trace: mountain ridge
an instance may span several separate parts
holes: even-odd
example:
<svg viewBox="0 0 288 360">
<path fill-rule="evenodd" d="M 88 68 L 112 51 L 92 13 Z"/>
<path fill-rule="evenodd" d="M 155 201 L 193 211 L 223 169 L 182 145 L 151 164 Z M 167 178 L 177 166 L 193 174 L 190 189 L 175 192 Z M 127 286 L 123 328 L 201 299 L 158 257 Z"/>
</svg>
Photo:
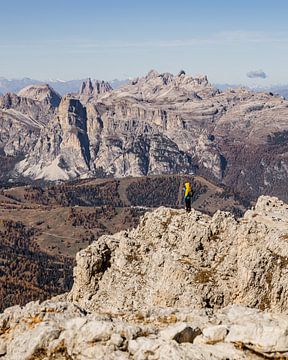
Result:
<svg viewBox="0 0 288 360">
<path fill-rule="evenodd" d="M 8 92 L 12 92 L 16 93 L 26 86 L 30 85 L 47 83 L 63 96 L 68 93 L 76 93 L 80 87 L 82 83 L 88 79 L 70 80 L 40 80 L 28 78 L 8 79 L 4 77 L 0 77 L 0 93 L 4 94 Z M 239 88 L 244 87 L 252 91 L 259 92 L 272 92 L 286 98 L 288 97 L 287 90 L 288 88 L 288 84 L 282 84 L 284 83 L 256 86 L 238 83 L 221 83 L 217 82 L 212 85 L 222 91 L 229 88 Z M 123 80 L 115 79 L 107 81 L 111 85 L 113 89 L 119 88 L 119 87 L 127 83 L 132 80 L 128 78 Z"/>
</svg>

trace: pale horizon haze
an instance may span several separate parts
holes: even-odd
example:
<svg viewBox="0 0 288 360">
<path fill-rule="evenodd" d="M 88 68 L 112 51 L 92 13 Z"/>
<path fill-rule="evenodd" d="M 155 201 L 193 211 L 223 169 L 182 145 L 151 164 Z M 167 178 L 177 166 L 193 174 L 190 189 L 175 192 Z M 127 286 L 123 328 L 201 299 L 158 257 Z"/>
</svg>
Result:
<svg viewBox="0 0 288 360">
<path fill-rule="evenodd" d="M 158 71 L 177 73 L 182 69 L 193 76 L 204 73 L 212 83 L 224 83 L 265 86 L 288 83 L 287 61 L 288 53 L 288 2 L 284 0 L 233 0 L 201 0 L 155 1 L 108 0 L 104 1 L 92 0 L 52 0 L 48 1 L 24 0 L 14 0 L 13 2 L 1 1 L 0 30 L 0 76 L 8 78 L 19 78 L 28 77 L 41 80 L 54 79 L 70 80 L 90 77 L 107 80 L 131 78 L 144 75 L 152 68 Z"/>
</svg>

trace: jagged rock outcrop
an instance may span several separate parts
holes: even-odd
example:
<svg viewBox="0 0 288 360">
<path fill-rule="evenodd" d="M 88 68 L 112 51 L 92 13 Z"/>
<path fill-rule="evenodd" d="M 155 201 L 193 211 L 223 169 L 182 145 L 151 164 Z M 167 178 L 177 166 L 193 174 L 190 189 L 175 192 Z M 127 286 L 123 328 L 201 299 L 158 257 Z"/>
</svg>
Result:
<svg viewBox="0 0 288 360">
<path fill-rule="evenodd" d="M 161 208 L 145 215 L 137 229 L 118 233 L 112 236 L 103 236 L 77 255 L 74 286 L 70 294 L 64 294 L 43 303 L 32 302 L 23 307 L 16 306 L 7 309 L 0 316 L 0 356 L 6 360 L 56 359 L 63 360 L 132 359 L 215 360 L 232 359 L 288 358 L 288 315 L 287 290 L 288 284 L 287 271 L 288 205 L 276 198 L 261 196 L 254 209 L 247 211 L 242 219 L 236 220 L 228 213 L 218 211 L 212 218 L 195 211 L 187 214 L 180 210 Z"/>
<path fill-rule="evenodd" d="M 47 84 L 42 84 L 40 85 L 31 85 L 26 87 L 18 92 L 18 96 L 23 97 L 30 98 L 41 102 L 56 108 L 57 107 L 59 106 L 61 100 L 61 96 L 52 88 Z"/>
<path fill-rule="evenodd" d="M 77 254 L 74 283 L 70 298 L 81 306 L 92 310 L 101 309 L 105 312 L 137 311 L 139 309 L 155 307 L 173 307 L 218 308 L 232 304 L 241 304 L 252 307 L 288 313 L 287 295 L 288 291 L 288 277 L 287 273 L 288 255 L 288 206 L 276 198 L 264 197 L 259 198 L 254 210 L 247 211 L 242 219 L 235 220 L 230 213 L 217 211 L 212 218 L 195 211 L 188 214 L 181 210 L 160 208 L 151 213 L 146 213 L 137 229 L 110 236 L 104 236 Z"/>
</svg>

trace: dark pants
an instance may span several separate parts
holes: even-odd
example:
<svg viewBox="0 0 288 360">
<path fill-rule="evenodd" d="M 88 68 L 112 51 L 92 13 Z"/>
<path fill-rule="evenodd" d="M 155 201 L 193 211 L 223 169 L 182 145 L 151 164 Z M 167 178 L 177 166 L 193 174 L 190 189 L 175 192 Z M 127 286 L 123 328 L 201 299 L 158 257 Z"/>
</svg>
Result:
<svg viewBox="0 0 288 360">
<path fill-rule="evenodd" d="M 184 199 L 185 203 L 185 208 L 187 212 L 190 212 L 191 210 L 191 198 L 189 197 L 187 197 Z"/>
</svg>

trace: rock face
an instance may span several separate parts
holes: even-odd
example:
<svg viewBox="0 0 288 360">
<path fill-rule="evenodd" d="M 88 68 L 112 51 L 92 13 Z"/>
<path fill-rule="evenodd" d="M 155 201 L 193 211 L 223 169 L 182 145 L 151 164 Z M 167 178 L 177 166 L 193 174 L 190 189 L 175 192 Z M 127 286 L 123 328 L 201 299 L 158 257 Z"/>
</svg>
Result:
<svg viewBox="0 0 288 360">
<path fill-rule="evenodd" d="M 173 307 L 218 308 L 232 304 L 241 304 L 252 307 L 288 313 L 287 293 L 288 287 L 287 261 L 288 257 L 288 206 L 276 198 L 264 197 L 259 198 L 254 210 L 247 211 L 242 219 L 236 220 L 228 213 L 218 211 L 212 218 L 195 211 L 188 214 L 183 210 L 160 208 L 151 213 L 146 213 L 137 229 L 110 236 L 104 236 L 76 255 L 77 265 L 74 272 L 74 283 L 70 298 L 81 306 L 93 310 L 100 309 L 105 312 L 136 311 L 140 309 L 156 307 Z"/>
<path fill-rule="evenodd" d="M 27 97 L 20 96 L 10 93 L 0 96 L 0 149 L 3 154 L 13 156 L 24 155 L 30 153 L 39 136 L 41 128 L 45 127 L 54 116 L 54 108 L 46 100 L 40 101 Z"/>
<path fill-rule="evenodd" d="M 70 177 L 75 177 L 82 173 L 89 171 L 90 154 L 89 149 L 89 140 L 87 134 L 86 110 L 79 101 L 65 96 L 62 100 L 55 118 L 49 123 L 48 127 L 43 128 L 40 134 L 39 140 L 34 147 L 33 156 L 29 156 L 17 165 L 16 169 L 24 175 L 36 178 L 45 178 L 51 180 L 63 179 L 64 180 Z"/>
<path fill-rule="evenodd" d="M 59 359 L 63 360 L 132 359 L 215 360 L 232 359 L 288 358 L 287 267 L 288 206 L 276 198 L 263 196 L 259 198 L 255 208 L 246 212 L 245 216 L 237 221 L 228 213 L 218 212 L 211 218 L 193 210 L 190 214 L 162 207 L 145 215 L 137 229 L 110 236 L 104 236 L 84 250 L 78 253 L 74 287 L 71 292 L 42 303 L 32 302 L 23 307 L 16 306 L 7 309 L 0 316 L 0 356 L 6 360 Z M 267 310 L 245 307 L 243 304 Z"/>
<path fill-rule="evenodd" d="M 287 136 L 288 102 L 279 96 L 265 93 L 253 93 L 244 88 L 227 90 L 221 92 L 213 87 L 205 76 L 192 77 L 182 71 L 176 76 L 169 73 L 160 74 L 152 70 L 144 77 L 136 79 L 113 91 L 108 83 L 88 80 L 82 84 L 79 94 L 73 96 L 74 100 L 84 107 L 82 123 L 86 123 L 85 137 L 89 139 L 89 148 L 84 151 L 76 151 L 80 157 L 72 172 L 72 165 L 62 167 L 64 172 L 59 172 L 59 179 L 102 174 L 112 176 L 133 176 L 168 173 L 197 173 L 232 187 L 236 191 L 245 193 L 249 198 L 255 198 L 263 193 L 276 195 L 288 200 L 286 189 L 288 163 L 287 156 Z M 22 146 L 26 162 L 26 167 L 17 166 L 18 172 L 14 176 L 22 175 L 34 178 L 47 178 L 47 167 L 58 164 L 58 152 L 48 155 L 44 148 L 40 157 L 39 149 L 47 136 L 51 138 L 55 137 L 54 127 L 43 120 L 46 129 L 41 133 L 36 146 L 35 138 L 31 139 L 29 147 Z M 47 107 L 52 97 L 51 92 L 47 87 L 42 88 L 37 85 L 19 93 L 26 96 L 26 102 L 37 99 L 42 100 L 36 103 L 47 106 L 42 111 L 43 119 L 47 117 Z M 27 109 L 21 110 L 18 105 L 9 106 L 10 112 L 19 111 L 17 118 L 27 115 Z M 8 99 L 4 97 L 0 104 L 0 108 L 7 113 Z M 57 110 L 59 106 L 49 118 L 53 123 L 57 122 Z M 64 158 L 70 165 L 75 159 L 73 154 Z M 29 166 L 33 169 L 36 157 L 40 169 L 27 171 Z M 38 121 L 33 114 L 30 121 Z M 56 147 L 61 148 L 60 137 Z M 70 132 L 64 136 L 69 137 Z"/>
</svg>

